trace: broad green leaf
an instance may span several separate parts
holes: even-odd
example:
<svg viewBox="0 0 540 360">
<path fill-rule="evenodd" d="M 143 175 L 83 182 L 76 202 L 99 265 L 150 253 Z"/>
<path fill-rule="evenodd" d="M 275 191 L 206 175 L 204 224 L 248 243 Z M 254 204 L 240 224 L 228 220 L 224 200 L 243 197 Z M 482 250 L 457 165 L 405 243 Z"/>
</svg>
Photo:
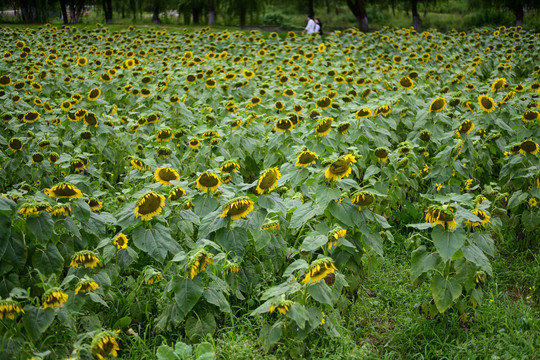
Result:
<svg viewBox="0 0 540 360">
<path fill-rule="evenodd" d="M 426 247 L 423 245 L 412 252 L 411 257 L 411 281 L 414 281 L 423 274 L 433 269 L 440 263 L 441 259 L 439 255 L 435 253 L 431 253 L 426 251 Z"/>
<path fill-rule="evenodd" d="M 7 244 L 5 248 L 3 259 L 7 262 L 18 268 L 20 268 L 25 265 L 27 257 L 27 248 L 23 238 L 20 233 L 13 233 L 10 239 L 6 241 Z"/>
<path fill-rule="evenodd" d="M 209 197 L 206 195 L 196 195 L 193 200 L 195 212 L 199 217 L 204 217 L 215 210 L 219 204 L 218 200 L 214 197 Z"/>
<path fill-rule="evenodd" d="M 207 312 L 204 316 L 200 317 L 190 316 L 186 321 L 185 329 L 186 335 L 191 341 L 197 341 L 204 338 L 209 334 L 211 335 L 215 332 L 216 326 L 215 318 L 211 312 Z"/>
<path fill-rule="evenodd" d="M 47 244 L 51 240 L 54 224 L 51 214 L 47 212 L 43 212 L 38 216 L 28 217 L 26 220 L 26 224 L 28 229 L 31 233 L 35 235 L 39 242 L 43 245 Z"/>
<path fill-rule="evenodd" d="M 201 219 L 200 225 L 198 231 L 198 238 L 204 238 L 209 235 L 209 234 L 226 226 L 228 222 L 228 218 L 220 217 L 221 213 L 220 209 L 207 215 Z"/>
<path fill-rule="evenodd" d="M 55 317 L 55 313 L 53 309 L 48 308 L 44 309 L 40 307 L 37 308 L 31 305 L 26 305 L 24 309 L 23 323 L 26 330 L 31 339 L 35 341 L 39 339 L 40 337 L 47 329 L 52 323 Z"/>
<path fill-rule="evenodd" d="M 491 256 L 494 256 L 495 252 L 494 244 L 494 240 L 489 232 L 478 233 L 476 232 L 471 235 L 472 239 L 477 246 L 485 253 Z"/>
<path fill-rule="evenodd" d="M 229 303 L 225 297 L 222 292 L 215 289 L 214 289 L 209 288 L 204 291 L 204 296 L 207 301 L 211 304 L 218 306 L 222 312 L 228 313 L 230 311 L 230 307 Z"/>
<path fill-rule="evenodd" d="M 261 339 L 265 352 L 268 352 L 275 343 L 280 340 L 283 330 L 283 323 L 278 321 L 273 326 L 266 324 L 262 327 L 259 338 Z"/>
<path fill-rule="evenodd" d="M 479 266 L 490 275 L 493 275 L 491 265 L 488 259 L 479 247 L 472 243 L 471 242 L 468 246 L 464 246 L 462 249 L 464 257 L 468 260 Z"/>
<path fill-rule="evenodd" d="M 215 242 L 217 243 L 233 256 L 243 257 L 246 247 L 248 243 L 248 234 L 243 228 L 237 227 L 232 229 L 228 229 L 224 228 L 217 231 L 215 237 Z"/>
<path fill-rule="evenodd" d="M 283 274 L 283 278 L 288 278 L 296 271 L 301 269 L 305 269 L 307 268 L 309 264 L 303 259 L 297 259 L 287 267 L 287 268 Z"/>
<path fill-rule="evenodd" d="M 196 305 L 204 291 L 200 277 L 195 277 L 194 279 L 175 277 L 172 281 L 172 290 L 175 297 L 175 301 L 182 316 L 183 319 L 193 308 Z"/>
<path fill-rule="evenodd" d="M 304 240 L 301 246 L 301 250 L 304 251 L 308 252 L 313 251 L 320 248 L 324 245 L 328 243 L 328 236 L 326 235 L 319 235 L 315 236 L 311 235 L 313 236 L 307 236 Z"/>
<path fill-rule="evenodd" d="M 364 181 L 368 180 L 370 177 L 379 173 L 380 173 L 380 169 L 379 167 L 374 165 L 370 165 L 366 170 L 364 174 Z"/>
<path fill-rule="evenodd" d="M 0 215 L 7 215 L 12 213 L 16 206 L 16 204 L 13 200 L 5 198 L 6 197 L 0 197 Z"/>
<path fill-rule="evenodd" d="M 301 205 L 293 212 L 289 225 L 289 227 L 295 229 L 300 227 L 313 218 L 317 214 L 313 208 L 313 203 L 308 202 Z"/>
<path fill-rule="evenodd" d="M 53 243 L 49 243 L 46 249 L 37 249 L 32 256 L 32 262 L 33 266 L 42 272 L 46 276 L 50 275 L 57 272 L 61 271 L 63 267 L 64 259 L 57 248 Z"/>
<path fill-rule="evenodd" d="M 333 305 L 332 296 L 332 289 L 323 281 L 319 281 L 315 283 L 310 285 L 308 291 L 312 298 L 320 303 L 331 305 Z"/>
<path fill-rule="evenodd" d="M 8 245 L 8 240 L 6 239 L 9 239 L 11 235 L 11 221 L 10 216 L 6 215 L 0 215 L 0 259 L 4 254 Z"/>
<path fill-rule="evenodd" d="M 454 253 L 462 247 L 466 239 L 466 235 L 464 229 L 458 229 L 454 231 L 446 230 L 441 226 L 437 225 L 433 230 L 431 235 L 435 246 L 441 257 L 444 262 L 450 259 L 454 254 Z"/>
<path fill-rule="evenodd" d="M 304 329 L 306 325 L 306 323 L 309 319 L 309 315 L 305 307 L 299 303 L 295 302 L 289 309 L 288 313 L 287 314 L 296 324 L 300 329 Z"/>
<path fill-rule="evenodd" d="M 446 311 L 461 294 L 462 288 L 460 284 L 454 279 L 444 279 L 440 274 L 435 274 L 432 279 L 431 284 L 432 295 L 438 310 L 442 313 Z"/>
<path fill-rule="evenodd" d="M 518 206 L 522 203 L 527 199 L 529 195 L 527 192 L 522 192 L 520 189 L 512 194 L 508 201 L 508 209 L 512 209 Z"/>
<path fill-rule="evenodd" d="M 169 248 L 169 244 L 172 240 L 169 229 L 159 223 L 153 228 L 147 229 L 141 226 L 137 228 L 133 231 L 133 241 L 136 247 L 147 253 L 156 260 L 162 262 L 166 256 Z"/>
<path fill-rule="evenodd" d="M 355 226 L 355 222 L 352 216 L 353 211 L 358 211 L 357 207 L 355 207 L 348 202 L 344 200 L 340 203 L 333 201 L 329 203 L 328 208 L 330 214 L 340 221 L 346 225 L 351 227 Z"/>
</svg>

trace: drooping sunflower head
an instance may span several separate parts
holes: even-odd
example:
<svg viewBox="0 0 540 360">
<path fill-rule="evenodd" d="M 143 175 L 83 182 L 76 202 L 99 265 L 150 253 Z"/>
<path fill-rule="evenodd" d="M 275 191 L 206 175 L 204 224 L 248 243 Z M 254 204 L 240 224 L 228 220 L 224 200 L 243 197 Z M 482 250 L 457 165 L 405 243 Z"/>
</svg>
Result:
<svg viewBox="0 0 540 360">
<path fill-rule="evenodd" d="M 308 149 L 305 149 L 299 153 L 296 160 L 295 166 L 300 167 L 306 167 L 310 165 L 315 163 L 318 158 L 318 155 L 314 152 L 309 151 Z"/>
<path fill-rule="evenodd" d="M 200 249 L 191 256 L 187 266 L 190 278 L 193 279 L 197 275 L 202 272 L 206 269 L 207 265 L 213 263 L 213 255 L 204 249 Z"/>
<path fill-rule="evenodd" d="M 507 84 L 506 79 L 504 78 L 499 78 L 495 80 L 491 87 L 491 91 L 493 92 L 497 92 L 500 90 L 504 89 Z"/>
<path fill-rule="evenodd" d="M 324 279 L 327 275 L 332 274 L 337 270 L 334 264 L 332 259 L 328 257 L 321 257 L 311 263 L 306 271 L 305 276 L 301 283 L 307 284 L 311 284 Z"/>
<path fill-rule="evenodd" d="M 414 85 L 414 83 L 411 78 L 407 76 L 408 77 L 402 77 L 399 81 L 399 86 L 405 89 L 412 89 Z"/>
<path fill-rule="evenodd" d="M 73 185 L 69 183 L 61 183 L 56 185 L 49 189 L 44 190 L 45 194 L 51 197 L 60 198 L 68 198 L 73 199 L 84 196 L 78 188 Z"/>
<path fill-rule="evenodd" d="M 214 131 L 207 131 L 203 133 L 202 136 L 203 139 L 208 139 L 216 137 L 220 137 L 220 134 L 218 132 Z"/>
<path fill-rule="evenodd" d="M 445 109 L 447 103 L 445 98 L 435 98 L 431 103 L 429 107 L 429 112 L 437 112 L 441 111 Z"/>
<path fill-rule="evenodd" d="M 154 177 L 156 181 L 165 185 L 172 185 L 171 181 L 176 181 L 180 180 L 180 176 L 177 171 L 171 168 L 167 167 L 162 167 L 164 168 L 157 168 L 154 173 Z"/>
<path fill-rule="evenodd" d="M 479 95 L 478 98 L 478 102 L 483 111 L 489 112 L 492 112 L 495 108 L 496 104 L 492 98 L 486 95 Z"/>
<path fill-rule="evenodd" d="M 203 173 L 197 178 L 196 183 L 196 188 L 200 189 L 202 191 L 215 191 L 221 184 L 221 180 L 219 176 L 218 175 L 208 171 Z"/>
<path fill-rule="evenodd" d="M 384 147 L 378 147 L 374 152 L 375 156 L 377 157 L 379 161 L 384 162 L 386 162 L 388 159 L 389 152 L 388 148 Z"/>
<path fill-rule="evenodd" d="M 350 128 L 351 124 L 348 122 L 343 122 L 337 127 L 337 131 L 341 134 L 343 135 L 347 133 Z"/>
<path fill-rule="evenodd" d="M 326 96 L 317 100 L 316 105 L 316 107 L 324 110 L 327 109 L 332 106 L 332 99 Z"/>
<path fill-rule="evenodd" d="M 221 165 L 220 170 L 223 173 L 230 173 L 235 172 L 240 169 L 240 166 L 236 160 L 230 160 L 226 161 Z"/>
<path fill-rule="evenodd" d="M 295 126 L 293 122 L 288 118 L 285 118 L 278 120 L 275 125 L 274 130 L 277 131 L 284 132 L 292 130 Z"/>
<path fill-rule="evenodd" d="M 72 256 L 70 266 L 76 268 L 83 264 L 85 268 L 93 268 L 97 266 L 100 262 L 99 258 L 96 255 L 93 251 L 89 250 L 84 250 L 77 252 Z"/>
<path fill-rule="evenodd" d="M 526 154 L 537 155 L 539 152 L 539 145 L 531 139 L 528 139 L 521 142 L 519 152 L 524 155 Z"/>
<path fill-rule="evenodd" d="M 274 220 L 270 219 L 266 221 L 265 221 L 261 227 L 262 230 L 270 231 L 274 230 L 278 230 L 280 227 L 279 221 L 278 220 Z"/>
<path fill-rule="evenodd" d="M 87 166 L 88 162 L 86 159 L 77 157 L 75 158 L 73 158 L 70 162 L 70 168 L 74 170 L 76 172 L 81 172 L 85 170 Z"/>
<path fill-rule="evenodd" d="M 281 174 L 278 168 L 274 167 L 267 170 L 260 176 L 256 190 L 259 195 L 264 193 L 265 191 L 269 193 L 276 188 L 279 180 L 281 176 Z"/>
<path fill-rule="evenodd" d="M 386 117 L 391 112 L 391 108 L 390 105 L 386 104 L 378 107 L 375 111 L 374 116 L 381 114 Z"/>
<path fill-rule="evenodd" d="M 331 130 L 333 119 L 332 117 L 329 117 L 322 120 L 317 124 L 315 128 L 317 135 L 317 136 L 321 137 L 322 136 L 326 136 Z"/>
<path fill-rule="evenodd" d="M 426 216 L 426 222 L 437 225 L 438 224 L 446 228 L 455 230 L 457 225 L 454 214 L 454 208 L 446 205 L 444 206 L 434 205 L 429 207 L 425 210 Z"/>
<path fill-rule="evenodd" d="M 153 192 L 149 192 L 141 197 L 138 201 L 134 210 L 136 217 L 140 217 L 144 221 L 148 220 L 162 212 L 162 208 L 165 204 L 165 198 L 163 195 Z"/>
<path fill-rule="evenodd" d="M 174 135 L 172 130 L 169 128 L 163 128 L 159 130 L 156 135 L 156 140 L 159 142 L 167 142 L 172 139 Z"/>
<path fill-rule="evenodd" d="M 105 360 L 111 357 L 111 356 L 116 357 L 118 356 L 119 347 L 117 341 L 117 333 L 112 331 L 105 330 L 97 333 L 93 338 L 91 346 L 93 355 L 101 360 Z"/>
<path fill-rule="evenodd" d="M 484 226 L 485 228 L 490 221 L 490 217 L 485 210 L 477 209 L 475 209 L 471 212 L 475 215 L 481 220 L 480 222 L 470 221 L 472 220 L 467 220 L 466 219 L 465 224 L 470 227 L 476 227 L 480 225 Z"/>
<path fill-rule="evenodd" d="M 240 196 L 242 197 L 237 197 L 227 202 L 223 208 L 223 211 L 220 217 L 225 217 L 229 216 L 232 220 L 236 220 L 247 217 L 245 216 L 254 209 L 254 202 L 249 198 L 245 196 Z"/>
<path fill-rule="evenodd" d="M 81 279 L 77 284 L 75 290 L 75 294 L 82 293 L 88 293 L 93 291 L 99 289 L 99 285 L 92 279 Z"/>
<path fill-rule="evenodd" d="M 13 139 L 12 137 L 8 143 L 8 147 L 14 152 L 21 151 L 23 147 L 23 143 L 21 139 L 14 137 Z"/>
<path fill-rule="evenodd" d="M 33 110 L 25 113 L 23 117 L 23 121 L 26 123 L 33 123 L 35 122 L 39 119 L 41 114 L 38 112 Z"/>
<path fill-rule="evenodd" d="M 356 112 L 356 118 L 358 119 L 372 116 L 372 111 L 368 108 L 362 108 Z"/>
<path fill-rule="evenodd" d="M 470 119 L 466 119 L 468 120 L 463 121 L 459 127 L 458 129 L 458 133 L 461 135 L 466 134 L 470 134 L 473 129 L 475 128 L 475 124 Z"/>
<path fill-rule="evenodd" d="M 277 309 L 280 314 L 285 315 L 286 315 L 289 310 L 294 304 L 294 302 L 290 300 L 282 299 L 277 303 L 272 302 L 269 308 L 269 313 L 272 313 Z"/>
<path fill-rule="evenodd" d="M 71 212 L 71 206 L 68 204 L 56 204 L 52 209 L 52 216 L 69 216 L 69 215 Z"/>
<path fill-rule="evenodd" d="M 186 189 L 184 189 L 180 187 L 175 187 L 171 192 L 168 198 L 170 199 L 168 200 L 177 200 L 187 194 L 185 190 Z"/>
<path fill-rule="evenodd" d="M 343 156 L 336 160 L 332 162 L 325 172 L 325 178 L 331 180 L 337 181 L 341 181 L 341 179 L 350 175 L 352 171 L 351 166 L 352 163 L 356 163 L 356 159 L 353 154 L 349 154 Z"/>
<path fill-rule="evenodd" d="M 374 202 L 375 198 L 374 194 L 369 191 L 365 190 L 359 190 L 355 192 L 350 196 L 350 197 L 352 204 L 357 205 L 360 211 L 362 207 L 366 207 L 368 206 Z"/>
<path fill-rule="evenodd" d="M 43 309 L 49 308 L 62 307 L 64 303 L 68 300 L 68 296 L 61 288 L 55 287 L 48 290 L 44 293 L 42 298 L 43 304 Z"/>
<path fill-rule="evenodd" d="M 540 119 L 540 112 L 538 111 L 529 110 L 525 112 L 522 117 L 522 121 L 526 123 L 533 123 L 538 119 Z"/>
<path fill-rule="evenodd" d="M 328 245 L 327 243 L 328 250 L 337 245 L 338 240 L 346 235 L 347 231 L 344 229 L 338 226 L 339 227 L 336 227 L 328 233 Z"/>
<path fill-rule="evenodd" d="M 142 160 L 138 158 L 134 157 L 130 162 L 132 168 L 137 169 L 141 171 L 145 171 L 146 169 L 146 167 Z"/>
<path fill-rule="evenodd" d="M 0 320 L 3 320 L 4 318 L 14 320 L 16 315 L 20 313 L 25 313 L 19 302 L 10 298 L 6 299 L 0 299 Z"/>
<path fill-rule="evenodd" d="M 36 152 L 32 154 L 32 161 L 35 163 L 40 163 L 45 159 L 44 155 L 40 152 Z"/>
<path fill-rule="evenodd" d="M 190 140 L 188 144 L 190 148 L 195 149 L 200 145 L 200 141 L 196 138 L 194 138 Z"/>
</svg>

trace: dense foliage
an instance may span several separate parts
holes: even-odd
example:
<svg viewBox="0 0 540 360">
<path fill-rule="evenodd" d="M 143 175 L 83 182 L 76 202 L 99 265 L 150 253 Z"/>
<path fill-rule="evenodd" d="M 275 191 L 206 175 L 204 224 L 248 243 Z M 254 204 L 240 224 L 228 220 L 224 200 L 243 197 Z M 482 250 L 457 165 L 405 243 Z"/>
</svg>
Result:
<svg viewBox="0 0 540 360">
<path fill-rule="evenodd" d="M 251 316 L 261 324 L 260 341 L 267 352 L 279 341 L 339 336 L 338 322 L 363 280 L 383 257 L 383 241 L 411 250 L 411 283 L 430 283 L 431 299 L 420 306 L 420 315 L 430 319 L 452 311 L 465 320 L 481 305 L 495 250 L 494 236 L 515 238 L 515 248 L 527 249 L 540 237 L 539 106 L 539 35 L 516 27 L 465 33 L 416 32 L 410 29 L 387 29 L 367 35 L 351 29 L 322 37 L 204 30 L 178 33 L 130 28 L 114 32 L 102 27 L 90 29 L 43 27 L 37 30 L 1 28 L 0 93 L 0 177 L 0 298 L 2 358 L 110 357 L 119 355 L 136 334 L 128 326 L 152 318 L 148 331 L 164 338 L 197 342 L 240 317 Z M 191 354 L 192 348 L 179 342 L 176 349 L 165 345 L 158 349 L 159 358 L 175 358 L 174 352 Z M 212 356 L 203 345 L 196 351 L 203 358 Z"/>
</svg>

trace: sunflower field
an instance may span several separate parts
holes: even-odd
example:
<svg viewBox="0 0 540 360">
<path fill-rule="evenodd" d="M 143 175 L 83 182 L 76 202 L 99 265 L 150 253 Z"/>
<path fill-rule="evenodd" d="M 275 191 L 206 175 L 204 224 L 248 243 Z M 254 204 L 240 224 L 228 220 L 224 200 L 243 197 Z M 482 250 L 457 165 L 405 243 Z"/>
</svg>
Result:
<svg viewBox="0 0 540 360">
<path fill-rule="evenodd" d="M 540 69 L 540 35 L 518 27 L 447 33 L 388 28 L 367 34 L 353 29 L 321 36 L 233 31 L 172 31 L 129 27 L 125 29 L 58 27 L 49 25 L 38 28 L 0 28 L 1 55 L 0 66 L 0 358 L 5 359 L 124 358 L 141 330 L 158 339 L 157 359 L 214 358 L 207 339 L 222 328 L 234 329 L 239 320 L 248 316 L 256 325 L 262 353 L 270 353 L 283 344 L 339 337 L 343 315 L 359 288 L 383 260 L 389 243 L 408 252 L 411 263 L 406 277 L 414 290 L 426 293 L 417 315 L 421 319 L 440 319 L 450 312 L 465 320 L 483 305 L 497 243 L 505 239 L 518 249 L 537 248 L 540 235 Z"/>
</svg>

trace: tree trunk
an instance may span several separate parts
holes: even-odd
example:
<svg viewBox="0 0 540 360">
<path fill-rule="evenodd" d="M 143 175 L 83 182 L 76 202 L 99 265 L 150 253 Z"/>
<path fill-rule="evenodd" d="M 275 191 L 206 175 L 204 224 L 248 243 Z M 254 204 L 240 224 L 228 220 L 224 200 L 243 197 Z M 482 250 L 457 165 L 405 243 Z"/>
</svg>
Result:
<svg viewBox="0 0 540 360">
<path fill-rule="evenodd" d="M 196 25 L 200 24 L 199 23 L 199 19 L 201 10 L 196 6 L 195 5 L 192 9 L 193 24 Z"/>
<path fill-rule="evenodd" d="M 112 1 L 110 0 L 103 0 L 103 7 L 105 16 L 105 20 L 107 24 L 108 24 L 112 23 L 113 13 L 112 5 Z"/>
<path fill-rule="evenodd" d="M 369 30 L 368 20 L 367 16 L 362 17 L 358 17 L 357 15 L 356 19 L 360 30 L 364 32 L 368 32 Z"/>
<path fill-rule="evenodd" d="M 160 10 L 160 0 L 154 0 L 153 13 L 153 15 L 152 20 L 153 24 L 158 25 L 160 24 L 159 14 Z"/>
<path fill-rule="evenodd" d="M 314 14 L 314 7 L 313 0 L 308 0 L 308 14 L 312 16 L 314 16 L 315 12 Z"/>
<path fill-rule="evenodd" d="M 208 24 L 209 26 L 213 26 L 215 23 L 215 11 L 214 0 L 208 0 Z"/>
<path fill-rule="evenodd" d="M 523 7 L 523 3 L 522 5 L 521 1 L 518 1 L 513 10 L 516 18 L 515 26 L 523 26 L 524 12 Z"/>
<path fill-rule="evenodd" d="M 33 22 L 31 9 L 28 3 L 28 0 L 22 0 L 20 1 L 21 13 L 23 22 L 28 23 L 29 23 Z"/>
<path fill-rule="evenodd" d="M 66 6 L 66 0 L 60 0 L 60 4 L 63 21 L 63 24 L 67 25 L 68 23 L 68 18 Z"/>
<path fill-rule="evenodd" d="M 240 26 L 242 29 L 245 28 L 246 22 L 246 11 L 247 13 L 245 6 L 242 4 L 239 10 L 240 24 Z"/>
<path fill-rule="evenodd" d="M 357 20 L 358 26 L 361 31 L 365 32 L 369 31 L 368 19 L 365 7 L 364 0 L 347 0 L 347 4 L 349 8 L 356 18 Z"/>
<path fill-rule="evenodd" d="M 421 30 L 421 19 L 417 9 L 417 4 L 418 0 L 411 0 L 411 6 L 413 22 L 414 29 L 418 32 L 422 31 Z"/>
</svg>

